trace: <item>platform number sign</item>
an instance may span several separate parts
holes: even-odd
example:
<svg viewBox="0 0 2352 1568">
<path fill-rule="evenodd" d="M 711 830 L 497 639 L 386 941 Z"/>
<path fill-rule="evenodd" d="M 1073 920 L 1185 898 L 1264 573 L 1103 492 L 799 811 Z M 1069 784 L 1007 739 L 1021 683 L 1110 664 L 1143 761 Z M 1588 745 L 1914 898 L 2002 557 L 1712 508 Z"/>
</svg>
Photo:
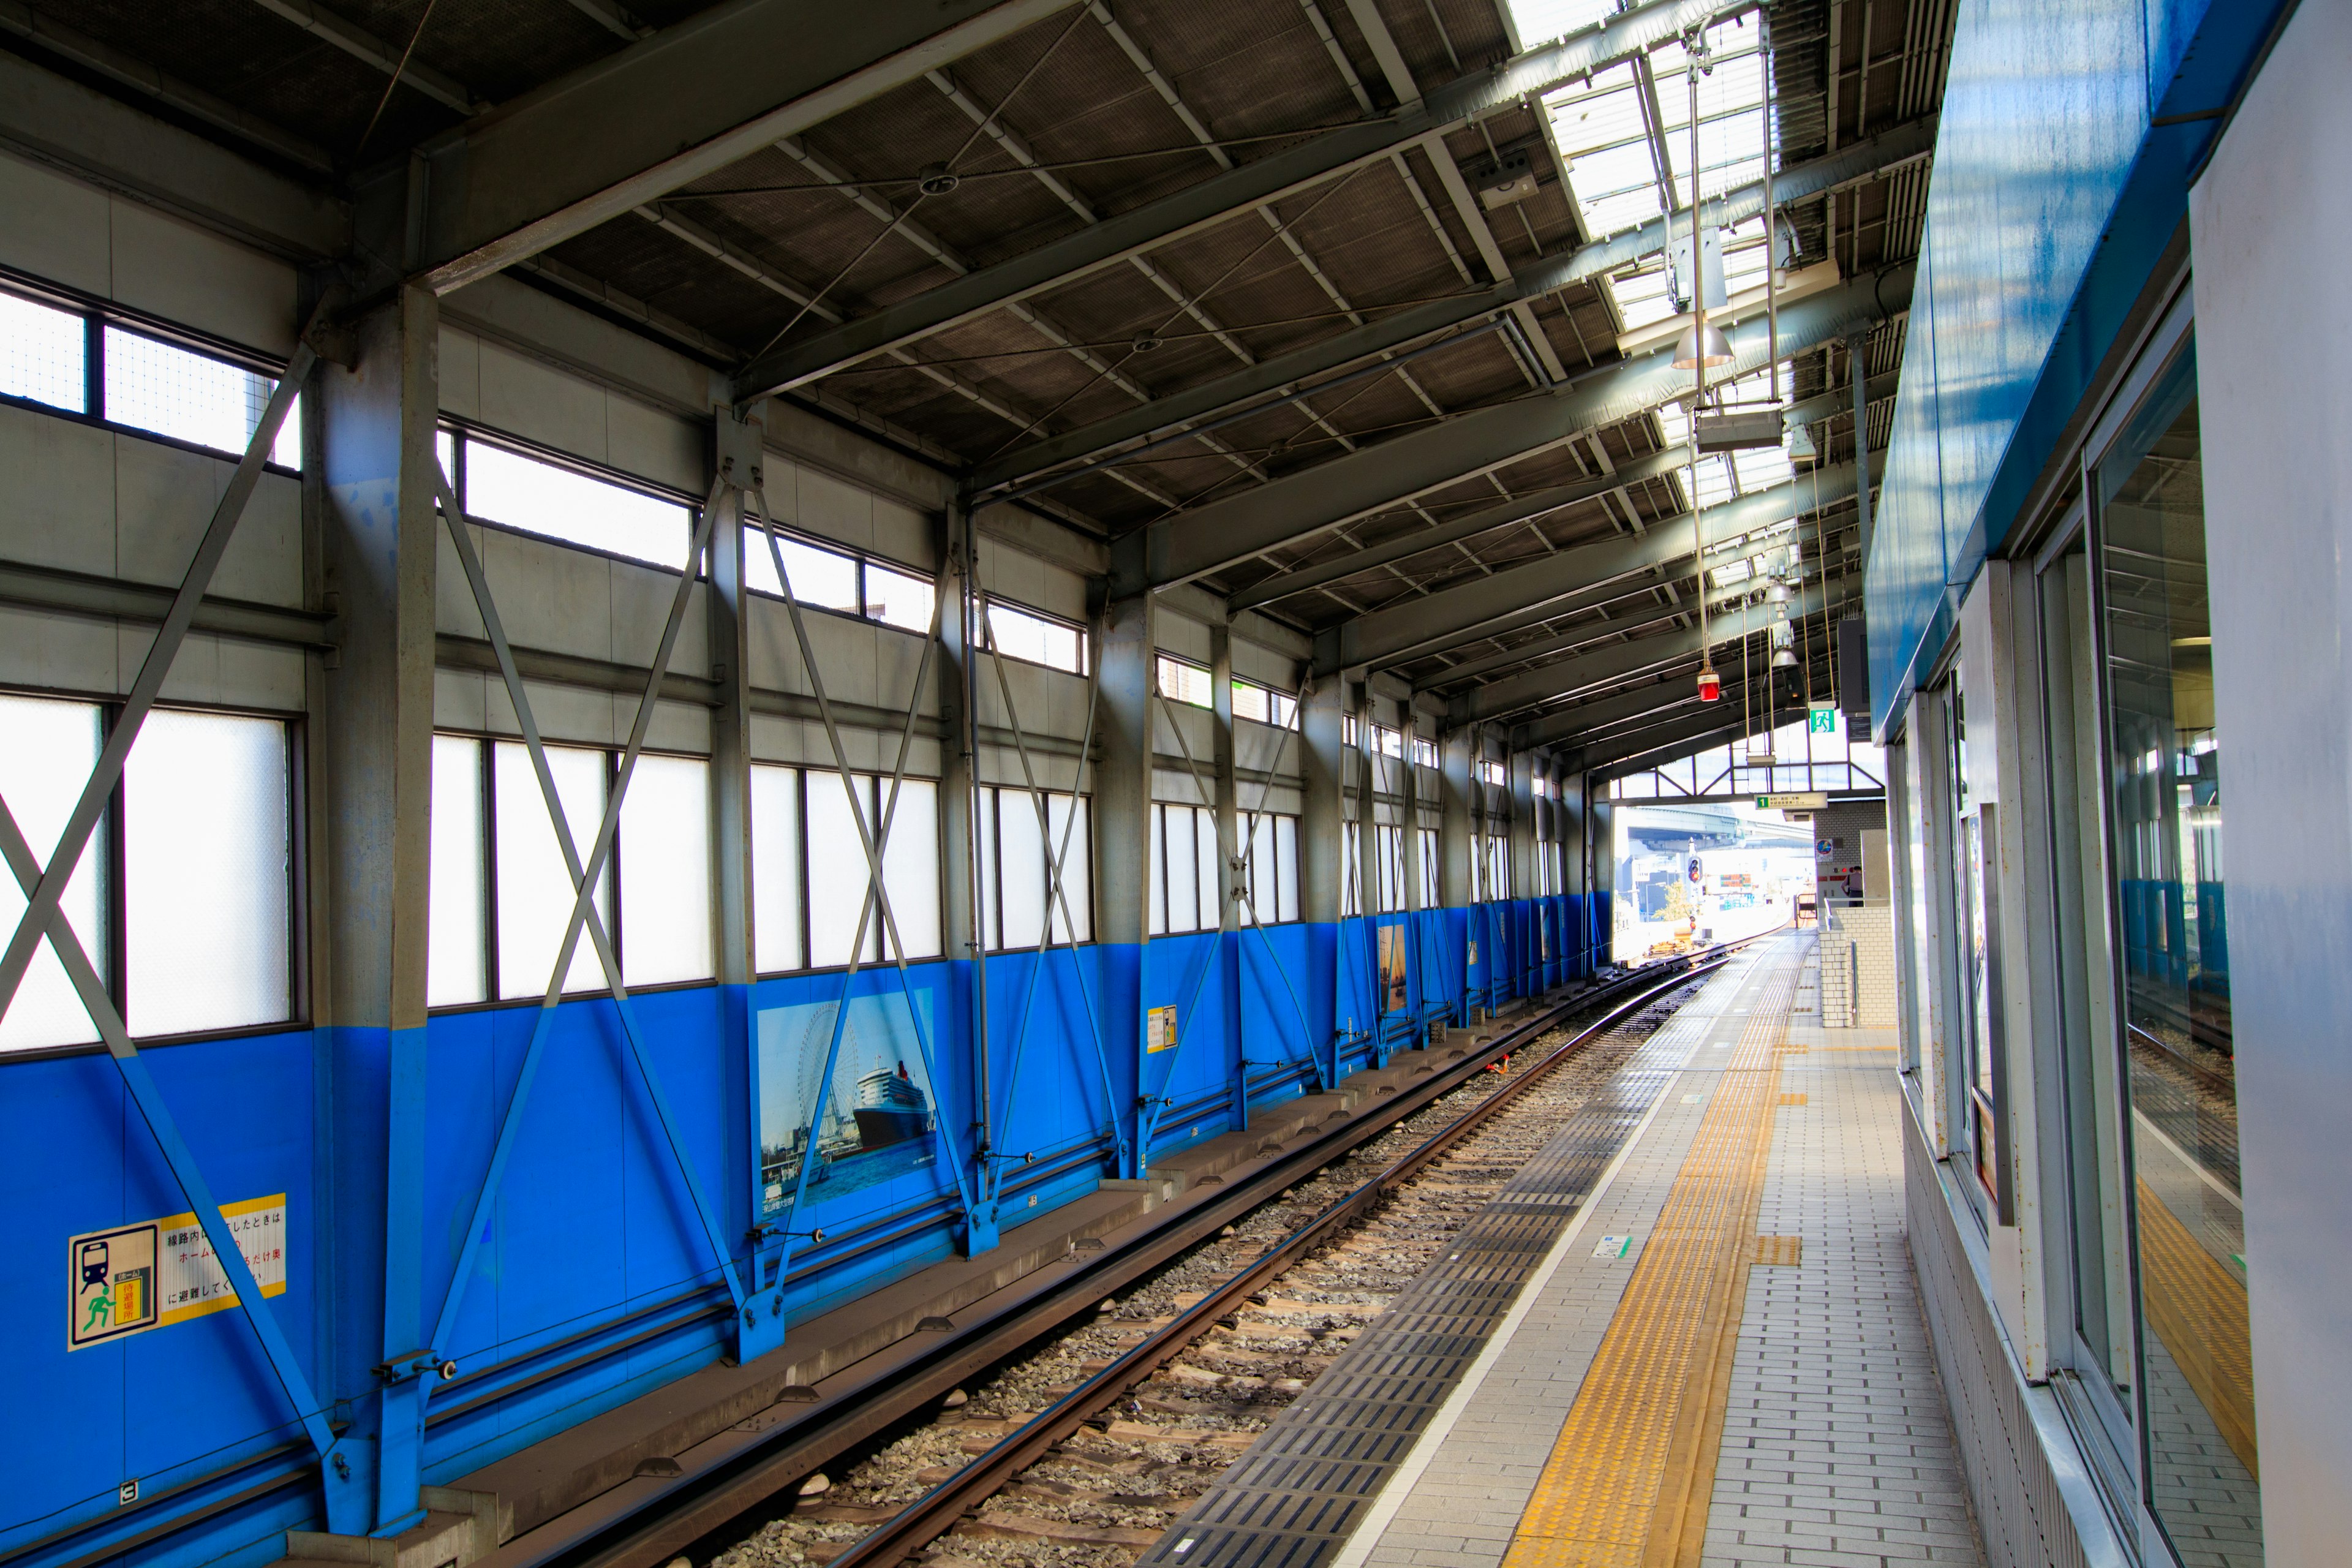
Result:
<svg viewBox="0 0 2352 1568">
<path fill-rule="evenodd" d="M 68 1280 L 68 1350 L 79 1350 L 234 1307 L 238 1301 L 202 1226 L 193 1212 L 71 1237 L 67 1241 Z M 286 1194 L 281 1194 L 225 1205 L 221 1213 L 264 1297 L 281 1295 L 286 1288 Z"/>
</svg>

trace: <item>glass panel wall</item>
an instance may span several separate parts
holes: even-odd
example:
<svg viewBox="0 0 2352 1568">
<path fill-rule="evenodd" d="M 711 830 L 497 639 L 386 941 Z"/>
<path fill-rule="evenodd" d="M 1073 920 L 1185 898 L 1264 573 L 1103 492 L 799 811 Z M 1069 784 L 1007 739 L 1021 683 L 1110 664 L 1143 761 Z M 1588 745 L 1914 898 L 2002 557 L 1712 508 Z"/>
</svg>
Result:
<svg viewBox="0 0 2352 1568">
<path fill-rule="evenodd" d="M 2167 369 L 2095 470 L 2100 604 L 2105 637 L 2107 839 L 2142 1326 L 2144 1479 L 2147 1498 L 2160 1526 L 2184 1558 L 2232 1564 L 2258 1564 L 2262 1556 L 2236 1110 L 2221 821 L 2222 769 L 2213 690 L 2193 347 Z"/>
</svg>

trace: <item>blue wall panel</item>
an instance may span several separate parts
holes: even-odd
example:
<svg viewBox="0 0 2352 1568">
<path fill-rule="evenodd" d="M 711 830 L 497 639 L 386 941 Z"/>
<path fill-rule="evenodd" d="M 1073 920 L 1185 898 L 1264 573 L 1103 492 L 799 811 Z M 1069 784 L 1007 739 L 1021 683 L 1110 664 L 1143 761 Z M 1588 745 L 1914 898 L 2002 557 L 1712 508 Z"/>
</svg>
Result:
<svg viewBox="0 0 2352 1568">
<path fill-rule="evenodd" d="M 1139 1093 L 1174 1099 L 1151 1143 L 1160 1152 L 1238 1126 L 1240 1063 L 1247 1057 L 1252 1110 L 1309 1091 L 1424 1035 L 1428 1026 L 1532 990 L 1571 967 L 1582 901 L 1558 898 L 1160 939 L 1143 946 L 992 955 L 988 964 L 991 1118 L 1005 1164 L 1003 1225 L 1016 1225 L 1093 1190 L 1134 1131 Z M 23 1348 L 27 1405 L 97 1414 L 65 1424 L 9 1423 L 0 1448 L 9 1482 L 0 1551 L 64 1533 L 31 1561 L 60 1562 L 173 1511 L 121 1512 L 114 1488 L 134 1475 L 147 1489 L 214 1476 L 200 1502 L 273 1472 L 286 1483 L 266 1498 L 140 1553 L 159 1563 L 272 1559 L 279 1530 L 317 1521 L 315 1466 L 241 1315 L 230 1311 L 69 1356 L 59 1328 L 66 1236 L 186 1208 L 105 1057 L 79 1055 L 7 1064 L 0 1124 L 14 1202 L 0 1212 L 0 1323 Z M 444 1353 L 459 1363 L 426 1428 L 426 1479 L 443 1483 L 729 1353 L 733 1340 L 724 1280 L 609 998 L 583 996 L 558 1005 Z M 209 1179 L 226 1200 L 285 1191 L 289 1205 L 289 1289 L 269 1302 L 322 1395 L 366 1436 L 383 1347 L 385 1032 L 327 1028 L 193 1043 L 148 1056 Z M 854 1191 L 815 1183 L 792 1229 L 824 1228 L 825 1242 L 793 1242 L 788 1317 L 799 1321 L 957 1251 L 963 1239 L 957 1169 L 977 1181 L 979 1089 L 970 1016 L 970 963 L 914 965 L 909 977 L 930 1026 L 930 1083 L 945 1150 L 928 1161 Z M 772 1270 L 781 1242 L 743 1254 L 754 1216 L 757 1015 L 840 996 L 838 973 L 647 992 L 634 998 L 648 1056 L 719 1228 L 745 1270 Z M 429 1097 L 415 1289 L 425 1322 L 441 1309 L 540 1009 L 524 1004 L 435 1015 L 423 1033 Z M 1401 931 L 1408 962 L 1404 1005 L 1384 1011 L 1374 968 L 1381 927 Z M 1180 1008 L 1178 1049 L 1145 1052 L 1140 1007 Z M 900 978 L 888 968 L 858 975 L 856 995 L 897 997 Z M 223 1467 L 291 1442 L 268 1470 L 223 1474 Z"/>
</svg>

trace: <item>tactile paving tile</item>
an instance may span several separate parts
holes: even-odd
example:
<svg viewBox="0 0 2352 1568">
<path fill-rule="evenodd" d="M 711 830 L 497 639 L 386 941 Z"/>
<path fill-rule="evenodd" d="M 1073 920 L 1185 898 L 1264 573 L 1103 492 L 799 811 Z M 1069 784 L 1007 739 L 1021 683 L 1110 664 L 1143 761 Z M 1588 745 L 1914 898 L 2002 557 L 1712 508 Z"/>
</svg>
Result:
<svg viewBox="0 0 2352 1568">
<path fill-rule="evenodd" d="M 1522 1288 L 1689 1052 L 1695 1036 L 1676 1019 L 1639 1046 L 1524 1167 L 1457 1234 L 1452 1246 L 1403 1291 L 1139 1561 L 1146 1568 L 1316 1568 L 1337 1552 L 1511 1308 Z"/>
</svg>

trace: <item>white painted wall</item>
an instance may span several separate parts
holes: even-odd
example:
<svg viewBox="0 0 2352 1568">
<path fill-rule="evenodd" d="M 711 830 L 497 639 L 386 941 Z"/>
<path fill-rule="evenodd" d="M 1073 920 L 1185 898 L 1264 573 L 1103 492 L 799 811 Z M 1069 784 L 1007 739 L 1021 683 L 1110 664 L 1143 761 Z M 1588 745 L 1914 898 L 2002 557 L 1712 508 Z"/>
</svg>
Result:
<svg viewBox="0 0 2352 1568">
<path fill-rule="evenodd" d="M 2190 196 L 2191 245 L 2218 717 L 2228 764 L 2223 825 L 2256 1407 L 2268 1568 L 2312 1568 L 2341 1562 L 2352 1527 L 2352 1211 L 2344 1201 L 2346 1124 L 2352 1087 L 2352 812 L 2346 808 L 2352 767 L 2352 416 L 2342 369 L 2352 351 L 2352 327 L 2337 303 L 2352 222 L 2340 193 L 2352 185 L 2352 95 L 2345 91 L 2342 64 L 2352 56 L 2352 7 L 2306 4 L 2296 10 Z"/>
</svg>

